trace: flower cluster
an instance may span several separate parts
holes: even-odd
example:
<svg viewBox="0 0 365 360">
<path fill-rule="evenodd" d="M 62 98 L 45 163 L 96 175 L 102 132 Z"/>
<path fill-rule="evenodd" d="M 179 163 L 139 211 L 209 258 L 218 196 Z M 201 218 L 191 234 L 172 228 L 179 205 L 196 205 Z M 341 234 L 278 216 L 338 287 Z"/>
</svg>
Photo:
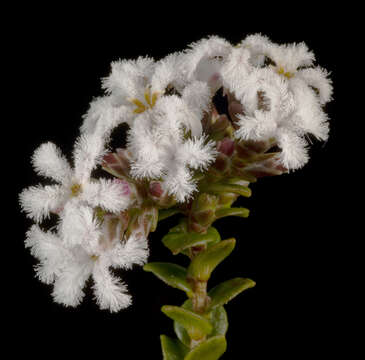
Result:
<svg viewBox="0 0 365 360">
<path fill-rule="evenodd" d="M 35 172 L 53 181 L 52 185 L 31 186 L 20 194 L 20 202 L 23 210 L 35 223 L 27 233 L 26 245 L 40 262 L 35 269 L 40 280 L 53 286 L 54 301 L 68 306 L 76 306 L 82 301 L 86 281 L 92 276 L 94 294 L 100 308 L 116 312 L 132 303 L 126 286 L 112 271 L 119 268 L 126 269 L 145 263 L 148 255 L 147 236 L 156 226 L 159 210 L 178 205 L 184 206 L 199 193 L 199 181 L 207 173 L 217 168 L 223 175 L 228 173 L 220 169 L 221 159 L 229 160 L 245 182 L 249 174 L 284 172 L 302 167 L 308 160 L 306 136 L 311 134 L 322 141 L 328 137 L 328 122 L 322 107 L 331 99 L 332 89 L 326 70 L 314 66 L 314 56 L 304 44 L 277 45 L 260 35 L 252 35 L 234 47 L 223 39 L 214 36 L 192 44 L 185 51 L 169 55 L 158 61 L 143 56 L 135 60 L 123 60 L 112 63 L 111 72 L 101 83 L 106 94 L 92 101 L 83 121 L 73 152 L 73 167 L 53 143 L 42 144 L 35 152 L 32 159 Z M 128 125 L 126 147 L 113 152 L 108 146 L 113 130 L 123 123 Z M 218 113 L 214 102 L 221 88 L 228 102 L 227 114 Z M 115 178 L 97 178 L 94 170 L 101 166 Z M 252 161 L 244 161 L 245 177 L 239 166 L 241 153 L 250 154 Z M 44 221 L 52 214 L 57 217 L 56 225 L 47 230 Z M 268 149 L 278 147 L 278 152 L 263 155 Z"/>
</svg>

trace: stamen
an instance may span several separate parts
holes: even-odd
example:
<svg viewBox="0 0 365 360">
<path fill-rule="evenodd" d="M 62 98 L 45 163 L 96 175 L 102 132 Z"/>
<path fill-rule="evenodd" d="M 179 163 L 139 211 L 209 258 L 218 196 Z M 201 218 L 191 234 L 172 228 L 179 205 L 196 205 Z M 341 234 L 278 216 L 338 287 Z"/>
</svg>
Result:
<svg viewBox="0 0 365 360">
<path fill-rule="evenodd" d="M 74 197 L 78 196 L 82 190 L 82 188 L 81 184 L 75 184 L 71 186 L 71 195 Z"/>
<path fill-rule="evenodd" d="M 140 113 L 144 112 L 147 108 L 140 100 L 136 99 L 132 99 L 131 102 L 135 104 L 137 107 L 134 111 L 134 113 Z"/>
<path fill-rule="evenodd" d="M 277 71 L 279 75 L 280 74 L 283 75 L 288 78 L 292 78 L 294 75 L 293 73 L 289 72 L 285 72 L 284 68 L 280 66 Z"/>
<path fill-rule="evenodd" d="M 153 93 L 151 97 L 151 93 L 150 89 L 146 89 L 145 93 L 144 94 L 144 99 L 147 104 L 147 106 L 141 101 L 139 99 L 135 98 L 130 100 L 131 102 L 137 106 L 137 108 L 132 112 L 139 114 L 139 113 L 143 113 L 145 111 L 149 108 L 153 108 L 154 107 L 159 96 L 158 92 Z"/>
</svg>

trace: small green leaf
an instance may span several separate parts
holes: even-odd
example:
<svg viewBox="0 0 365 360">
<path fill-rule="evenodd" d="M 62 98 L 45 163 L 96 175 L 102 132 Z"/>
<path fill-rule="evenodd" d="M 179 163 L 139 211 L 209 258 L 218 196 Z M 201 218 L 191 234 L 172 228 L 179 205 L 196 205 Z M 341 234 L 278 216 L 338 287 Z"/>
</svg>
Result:
<svg viewBox="0 0 365 360">
<path fill-rule="evenodd" d="M 241 185 L 236 184 L 216 183 L 210 183 L 212 184 L 208 184 L 202 185 L 200 190 L 208 193 L 217 194 L 228 192 L 229 193 L 235 193 L 246 197 L 250 197 L 251 195 L 251 191 L 248 187 Z"/>
<path fill-rule="evenodd" d="M 217 337 L 212 337 L 198 345 L 189 353 L 187 355 L 184 360 L 217 360 L 226 352 L 227 346 L 226 340 L 224 336 L 215 336 Z"/>
<path fill-rule="evenodd" d="M 210 312 L 209 316 L 210 320 L 213 325 L 213 330 L 209 337 L 211 337 L 219 335 L 225 335 L 228 329 L 228 319 L 227 314 L 223 306 L 218 306 L 220 307 L 216 307 Z"/>
<path fill-rule="evenodd" d="M 182 307 L 172 306 L 167 305 L 162 307 L 162 312 L 169 317 L 175 321 L 179 322 L 187 331 L 190 337 L 195 340 L 198 340 L 211 333 L 213 329 L 211 323 L 206 318 Z"/>
<path fill-rule="evenodd" d="M 236 239 L 232 238 L 220 242 L 208 248 L 204 251 L 198 254 L 191 262 L 188 269 L 188 278 L 193 278 L 200 281 L 208 281 L 210 277 L 211 273 L 219 263 L 223 261 L 233 250 L 235 246 Z"/>
<path fill-rule="evenodd" d="M 208 338 L 214 336 L 221 335 L 225 335 L 228 329 L 228 320 L 226 312 L 223 306 L 216 307 L 207 314 L 203 315 L 209 319 L 213 327 L 212 333 L 208 335 Z M 175 321 L 174 324 L 174 330 L 177 336 L 181 342 L 185 345 L 189 347 L 190 345 L 190 338 L 187 332 L 183 326 L 179 323 Z M 185 309 L 192 310 L 192 301 L 188 298 L 181 307 Z"/>
<path fill-rule="evenodd" d="M 187 220 L 186 218 L 182 218 L 177 225 L 171 228 L 170 227 L 169 233 L 186 233 L 188 232 L 187 225 Z"/>
<path fill-rule="evenodd" d="M 186 292 L 189 297 L 191 296 L 193 291 L 191 286 L 187 280 L 187 271 L 184 267 L 171 263 L 155 262 L 146 264 L 143 268 L 145 270 L 151 272 L 160 279 L 172 287 L 177 288 Z"/>
<path fill-rule="evenodd" d="M 220 242 L 220 236 L 218 232 L 214 227 L 210 227 L 205 234 L 201 234 L 193 232 L 189 233 L 185 233 L 171 232 L 164 236 L 162 240 L 163 244 L 169 249 L 171 250 L 173 254 L 177 254 L 181 252 L 186 249 L 197 246 L 212 244 Z"/>
<path fill-rule="evenodd" d="M 217 210 L 215 214 L 217 218 L 221 218 L 229 216 L 236 216 L 246 218 L 249 216 L 249 209 L 241 207 L 239 208 L 228 208 Z"/>
<path fill-rule="evenodd" d="M 173 208 L 169 208 L 171 209 L 160 209 L 159 212 L 158 217 L 158 221 L 160 221 L 172 216 L 181 212 L 179 209 Z"/>
<path fill-rule="evenodd" d="M 184 358 L 188 352 L 188 349 L 177 339 L 172 339 L 164 335 L 161 335 L 160 337 L 163 356 L 163 360 L 184 360 Z"/>
<path fill-rule="evenodd" d="M 218 285 L 209 291 L 209 296 L 211 300 L 209 305 L 209 309 L 214 309 L 212 308 L 218 307 L 227 303 L 240 293 L 245 290 L 251 288 L 255 286 L 255 282 L 249 279 L 241 278 L 235 278 L 224 282 Z"/>
</svg>

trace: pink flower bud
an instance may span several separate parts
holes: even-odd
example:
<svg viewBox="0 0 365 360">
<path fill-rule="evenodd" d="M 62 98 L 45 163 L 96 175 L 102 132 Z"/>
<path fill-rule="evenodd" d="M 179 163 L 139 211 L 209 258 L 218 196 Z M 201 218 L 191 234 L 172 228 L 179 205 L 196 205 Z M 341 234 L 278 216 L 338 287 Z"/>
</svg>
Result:
<svg viewBox="0 0 365 360">
<path fill-rule="evenodd" d="M 130 196 L 132 191 L 131 192 L 131 188 L 129 184 L 126 180 L 119 179 L 115 179 L 112 181 L 116 184 L 120 185 L 122 195 L 126 196 Z"/>
<path fill-rule="evenodd" d="M 228 138 L 225 138 L 221 141 L 220 141 L 217 147 L 218 151 L 228 156 L 231 156 L 233 153 L 235 146 L 234 142 L 232 139 Z"/>
<path fill-rule="evenodd" d="M 153 181 L 155 182 L 151 182 L 149 186 L 149 191 L 151 195 L 155 197 L 159 197 L 163 194 L 163 190 L 160 182 Z"/>
</svg>

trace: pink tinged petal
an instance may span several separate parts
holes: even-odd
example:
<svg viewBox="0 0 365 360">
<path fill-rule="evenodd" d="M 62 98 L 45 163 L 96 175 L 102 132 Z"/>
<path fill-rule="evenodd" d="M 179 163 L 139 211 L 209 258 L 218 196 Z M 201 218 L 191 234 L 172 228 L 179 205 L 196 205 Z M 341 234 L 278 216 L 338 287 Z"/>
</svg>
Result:
<svg viewBox="0 0 365 360">
<path fill-rule="evenodd" d="M 95 261 L 93 273 L 94 285 L 93 287 L 95 296 L 97 303 L 101 309 L 105 310 L 109 310 L 111 312 L 116 312 L 131 305 L 132 301 L 131 296 L 127 292 L 127 288 L 125 284 L 124 284 L 110 273 L 107 265 L 101 263 L 100 259 Z"/>
<path fill-rule="evenodd" d="M 117 149 L 116 153 L 109 153 L 103 157 L 102 166 L 106 171 L 117 177 L 128 177 L 130 169 L 130 155 L 127 150 L 123 149 Z"/>
<path fill-rule="evenodd" d="M 114 179 L 113 182 L 115 184 L 119 186 L 120 186 L 120 190 L 122 195 L 126 196 L 130 196 L 132 192 L 131 189 L 130 185 L 126 180 L 118 179 Z"/>
<path fill-rule="evenodd" d="M 38 222 L 49 217 L 50 213 L 54 212 L 64 204 L 67 198 L 67 195 L 64 188 L 58 185 L 46 186 L 37 185 L 39 186 L 33 186 L 26 189 L 20 194 L 19 199 L 22 210 L 26 213 L 28 217 Z"/>
<path fill-rule="evenodd" d="M 62 154 L 61 150 L 54 144 L 50 142 L 41 145 L 33 154 L 32 159 L 33 166 L 36 172 L 41 175 L 52 179 L 60 183 L 67 183 L 70 179 L 72 175 L 72 170 L 66 158 Z"/>
</svg>

